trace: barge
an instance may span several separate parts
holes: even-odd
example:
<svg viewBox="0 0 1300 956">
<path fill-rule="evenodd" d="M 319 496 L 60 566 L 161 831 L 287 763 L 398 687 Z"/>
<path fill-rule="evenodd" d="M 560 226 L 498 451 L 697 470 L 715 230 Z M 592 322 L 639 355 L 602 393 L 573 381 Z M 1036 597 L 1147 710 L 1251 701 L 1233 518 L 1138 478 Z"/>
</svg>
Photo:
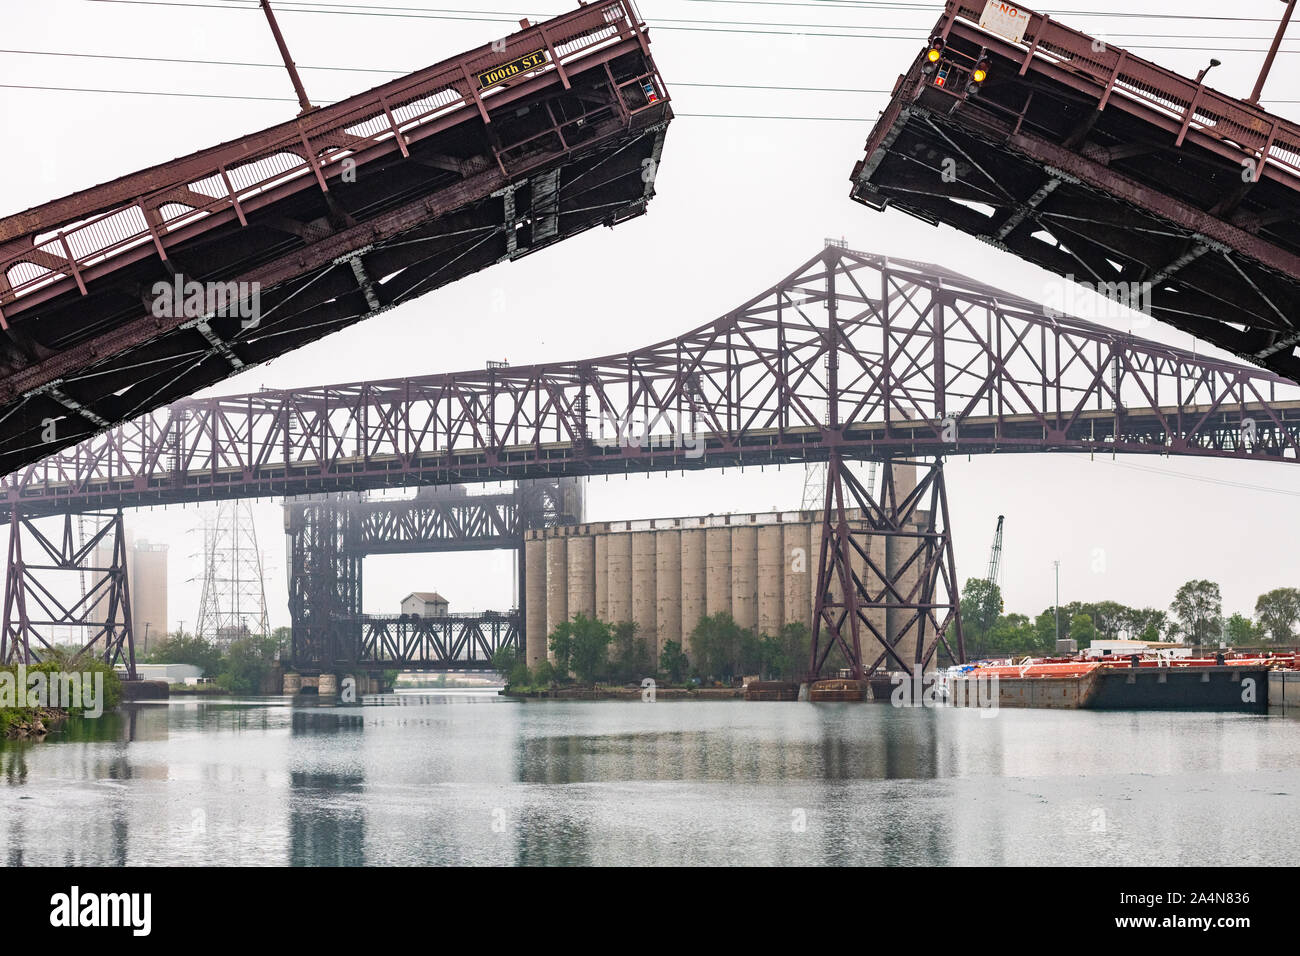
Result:
<svg viewBox="0 0 1300 956">
<path fill-rule="evenodd" d="M 1212 657 L 1181 657 L 1135 654 L 1125 658 L 1027 658 L 1017 662 L 999 661 L 960 665 L 948 669 L 939 676 L 939 696 L 948 700 L 972 700 L 974 684 L 980 684 L 982 694 L 995 685 L 997 707 L 1023 707 L 1112 710 L 1194 710 L 1265 714 L 1269 705 L 1271 675 L 1279 672 L 1300 674 L 1296 654 L 1218 654 Z"/>
</svg>

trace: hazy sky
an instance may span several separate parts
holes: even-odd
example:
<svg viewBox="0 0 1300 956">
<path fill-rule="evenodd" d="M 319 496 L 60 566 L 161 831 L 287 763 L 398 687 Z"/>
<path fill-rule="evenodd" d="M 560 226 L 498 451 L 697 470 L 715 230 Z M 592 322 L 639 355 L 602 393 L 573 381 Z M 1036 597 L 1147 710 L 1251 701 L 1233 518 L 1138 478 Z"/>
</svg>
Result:
<svg viewBox="0 0 1300 956">
<path fill-rule="evenodd" d="M 490 358 L 521 364 L 608 354 L 664 340 L 713 318 L 781 279 L 820 248 L 824 237 L 843 237 L 852 248 L 940 263 L 1039 301 L 1059 292 L 1062 280 L 946 227 L 935 229 L 898 212 L 877 213 L 848 200 L 848 178 L 886 93 L 773 91 L 692 85 L 729 84 L 888 91 L 920 47 L 942 8 L 940 3 L 741 2 L 737 0 L 644 0 L 639 10 L 651 22 L 652 49 L 676 108 L 649 214 L 615 229 L 594 231 L 513 263 L 497 266 L 218 385 L 213 394 L 475 368 Z M 1251 610 L 1260 591 L 1300 583 L 1300 469 L 1286 464 L 1060 455 L 1003 456 L 950 460 L 948 472 L 959 577 L 983 576 L 997 514 L 1007 515 L 1002 580 L 1008 609 L 1035 613 L 1053 603 L 1053 560 L 1061 560 L 1061 601 L 1104 599 L 1166 607 L 1179 583 L 1196 576 L 1221 582 L 1226 612 Z M 0 87 L 7 136 L 0 164 L 0 214 L 9 214 L 113 177 L 283 121 L 296 113 L 292 90 L 282 69 L 28 55 L 16 51 L 278 63 L 274 42 L 255 3 L 203 0 L 177 4 L 89 0 L 6 3 Z M 346 4 L 275 3 L 279 20 L 314 102 L 332 101 L 422 66 L 503 35 L 521 15 L 538 19 L 573 8 L 559 0 L 521 7 L 502 0 L 460 0 L 456 12 L 433 13 L 417 0 Z M 1068 23 L 1193 76 L 1216 55 L 1211 86 L 1238 95 L 1248 94 L 1282 6 L 1274 0 L 1168 3 L 1071 0 L 1066 11 L 1044 8 Z M 799 507 L 803 468 L 596 480 L 589 484 L 589 519 L 601 520 Z M 438 589 L 460 610 L 507 606 L 511 596 L 509 554 L 368 559 L 366 609 L 391 611 L 409 590 Z M 132 513 L 136 535 L 171 544 L 170 625 L 194 621 L 198 605 L 200 511 L 193 507 Z M 284 545 L 279 505 L 264 500 L 254 507 L 273 573 L 267 590 L 272 624 L 287 623 Z M 1265 92 L 1266 107 L 1300 118 L 1300 25 L 1294 25 Z M 253 100 L 19 89 L 15 86 L 219 94 Z M 1158 326 L 1140 334 L 1208 352 L 1185 334 Z M 1173 18 L 1172 9 L 1187 15 L 1257 17 L 1235 22 Z M 1136 19 L 1134 11 L 1160 12 L 1164 19 Z"/>
</svg>

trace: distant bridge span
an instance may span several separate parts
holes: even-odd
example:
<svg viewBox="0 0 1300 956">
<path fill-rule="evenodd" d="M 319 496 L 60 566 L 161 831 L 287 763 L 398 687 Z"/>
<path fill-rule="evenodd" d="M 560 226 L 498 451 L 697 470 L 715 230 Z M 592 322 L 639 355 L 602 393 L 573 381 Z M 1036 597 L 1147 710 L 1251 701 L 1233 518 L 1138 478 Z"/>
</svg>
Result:
<svg viewBox="0 0 1300 956">
<path fill-rule="evenodd" d="M 1184 455 L 1294 462 L 1300 458 L 1300 389 L 1271 372 L 1201 356 L 1067 316 L 1052 317 L 1039 305 L 937 266 L 848 250 L 830 244 L 779 283 L 714 322 L 648 348 L 595 359 L 181 401 L 36 463 L 0 481 L 5 506 L 27 514 L 374 488 L 823 460 L 1011 452 L 1064 452 Z"/>
</svg>

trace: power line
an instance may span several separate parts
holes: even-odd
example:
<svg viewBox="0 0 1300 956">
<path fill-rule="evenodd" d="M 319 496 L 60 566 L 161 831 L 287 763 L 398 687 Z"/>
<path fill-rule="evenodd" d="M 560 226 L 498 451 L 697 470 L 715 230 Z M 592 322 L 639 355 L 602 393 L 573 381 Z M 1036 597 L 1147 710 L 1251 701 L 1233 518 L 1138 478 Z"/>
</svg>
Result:
<svg viewBox="0 0 1300 956">
<path fill-rule="evenodd" d="M 0 54 L 119 60 L 137 62 L 174 63 L 178 64 L 283 69 L 283 63 L 263 63 L 248 61 L 234 61 L 171 57 L 153 57 L 133 55 L 81 53 L 74 52 L 0 49 Z M 690 87 L 813 92 L 858 93 L 886 94 L 892 92 L 887 89 L 768 85 L 733 83 L 686 82 L 677 81 L 671 84 L 675 87 Z M 406 75 L 416 71 L 378 68 L 297 65 L 300 70 L 381 73 L 397 76 Z"/>
<path fill-rule="evenodd" d="M 270 102 L 298 102 L 294 97 L 255 96 L 236 94 L 199 93 L 159 90 L 145 90 L 6 84 L 0 84 L 0 89 L 17 89 L 21 90 L 172 97 Z M 826 122 L 874 122 L 874 117 L 813 116 L 805 115 L 698 113 L 674 112 L 674 116 L 680 118 L 713 118 Z M 328 101 L 321 105 L 331 105 Z"/>
<path fill-rule="evenodd" d="M 1261 485 L 1256 484 L 1189 474 L 1120 461 L 1111 461 L 1113 466 L 1144 472 L 1161 476 L 1179 478 L 1227 487 L 1293 497 L 1300 497 L 1300 491 Z"/>
<path fill-rule="evenodd" d="M 757 6 L 786 6 L 849 10 L 861 8 L 900 11 L 933 11 L 935 5 L 928 3 L 878 2 L 870 0 L 685 0 L 685 2 L 700 2 Z M 1036 12 L 1057 16 L 1107 17 L 1163 20 L 1167 19 L 1218 21 L 1258 22 L 1274 25 L 1278 23 L 1278 18 L 1187 14 L 1149 13 L 1128 11 L 1066 10 L 1043 8 Z"/>
<path fill-rule="evenodd" d="M 763 21 L 699 20 L 679 18 L 651 19 L 645 21 L 656 29 L 710 33 L 732 33 L 756 35 L 785 35 L 792 30 L 802 36 L 826 38 L 924 41 L 929 36 L 928 29 L 913 33 L 881 36 L 876 30 L 919 30 L 913 26 L 862 24 L 789 23 Z M 339 15 L 487 22 L 508 22 L 527 14 L 505 11 L 469 11 L 445 8 L 403 7 L 390 5 L 309 3 L 281 0 L 279 6 L 290 12 Z M 239 11 L 257 9 L 253 0 L 233 0 L 224 4 L 198 3 L 191 0 L 92 0 L 90 2 Z M 1230 52 L 1265 53 L 1266 49 L 1228 47 L 1183 46 L 1128 43 L 1134 49 L 1184 50 L 1195 52 Z M 1166 34 L 1119 34 L 1137 38 L 1220 39 L 1201 35 Z M 1221 39 L 1238 40 L 1271 40 L 1271 37 L 1229 36 Z M 1279 53 L 1300 53 L 1300 50 L 1280 50 Z M 833 33 L 814 32 L 821 30 L 837 30 Z M 235 5 L 247 1 L 251 6 Z M 874 31 L 869 33 L 843 31 Z"/>
</svg>

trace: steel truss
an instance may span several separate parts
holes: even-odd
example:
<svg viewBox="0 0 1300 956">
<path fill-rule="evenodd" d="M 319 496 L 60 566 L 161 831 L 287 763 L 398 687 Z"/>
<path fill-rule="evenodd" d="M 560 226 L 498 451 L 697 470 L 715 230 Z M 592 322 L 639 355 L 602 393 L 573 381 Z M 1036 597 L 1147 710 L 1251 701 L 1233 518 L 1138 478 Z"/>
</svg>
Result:
<svg viewBox="0 0 1300 956">
<path fill-rule="evenodd" d="M 614 226 L 646 212 L 671 115 L 668 92 L 650 56 L 648 30 L 629 0 L 599 0 L 268 129 L 73 194 L 0 220 L 0 471 L 8 471 L 491 265 L 525 256 L 597 226 Z M 531 54 L 534 67 L 483 86 L 479 75 Z M 159 299 L 172 283 L 200 291 Z"/>
<path fill-rule="evenodd" d="M 0 479 L 0 497 L 28 513 L 418 485 L 822 461 L 833 451 L 857 459 L 1020 452 L 1185 455 L 1295 462 L 1300 448 L 1300 390 L 1279 376 L 1250 366 L 1209 358 L 1079 319 L 1048 313 L 1041 305 L 941 267 L 828 246 L 770 289 L 713 322 L 648 348 L 594 359 L 189 400 L 140 418 Z"/>
<path fill-rule="evenodd" d="M 959 609 L 959 597 L 942 462 L 916 463 L 921 476 L 914 488 L 900 496 L 893 467 L 885 467 L 878 498 L 858 479 L 838 453 L 832 453 L 828 466 L 819 555 L 818 580 L 809 670 L 810 678 L 821 675 L 832 652 L 838 650 L 852 679 L 863 679 L 883 667 L 918 674 L 930 665 L 940 645 L 953 661 L 965 662 L 965 654 Z M 883 540 L 883 553 L 873 554 L 869 543 Z M 956 641 L 947 639 L 951 627 Z"/>
<path fill-rule="evenodd" d="M 10 514 L 10 537 L 5 588 L 3 629 L 0 633 L 0 664 L 38 663 L 52 659 L 59 643 L 53 628 L 77 629 L 82 633 L 70 663 L 89 656 L 125 670 L 128 681 L 137 679 L 129 587 L 126 542 L 121 509 L 112 514 L 96 513 L 86 515 L 101 525 L 86 541 L 74 529 L 74 514 L 63 515 L 61 535 L 56 539 L 43 532 L 32 519 L 15 510 Z M 57 571 L 69 586 L 73 575 L 90 574 L 90 584 L 70 602 L 59 594 L 52 579 Z M 106 565 L 96 557 L 106 541 L 111 555 Z"/>
<path fill-rule="evenodd" d="M 518 640 L 517 612 L 448 617 L 442 626 L 363 614 L 363 559 L 370 554 L 453 552 L 507 548 L 521 550 L 524 530 L 582 521 L 580 483 L 572 478 L 549 481 L 523 482 L 510 494 L 470 495 L 455 486 L 403 500 L 365 500 L 355 494 L 286 503 L 286 528 L 290 538 L 290 599 L 292 662 L 297 669 L 406 667 L 435 670 L 483 666 L 482 651 Z"/>
<path fill-rule="evenodd" d="M 495 651 L 507 647 L 522 651 L 519 611 L 503 614 L 487 611 L 482 614 L 418 619 L 366 616 L 362 622 L 360 646 L 355 658 L 362 669 L 475 670 L 490 667 Z"/>
<path fill-rule="evenodd" d="M 1200 77 L 1185 77 L 1111 43 L 1072 29 L 1051 16 L 1022 9 L 1024 31 L 1019 40 L 982 25 L 985 4 L 949 0 L 926 45 L 899 79 L 852 173 L 851 198 L 876 209 L 896 208 L 930 223 L 944 223 L 1102 294 L 1142 297 L 1151 316 L 1295 380 L 1300 378 L 1300 124 L 1212 88 Z M 987 75 L 983 83 L 968 83 L 981 60 Z"/>
</svg>

